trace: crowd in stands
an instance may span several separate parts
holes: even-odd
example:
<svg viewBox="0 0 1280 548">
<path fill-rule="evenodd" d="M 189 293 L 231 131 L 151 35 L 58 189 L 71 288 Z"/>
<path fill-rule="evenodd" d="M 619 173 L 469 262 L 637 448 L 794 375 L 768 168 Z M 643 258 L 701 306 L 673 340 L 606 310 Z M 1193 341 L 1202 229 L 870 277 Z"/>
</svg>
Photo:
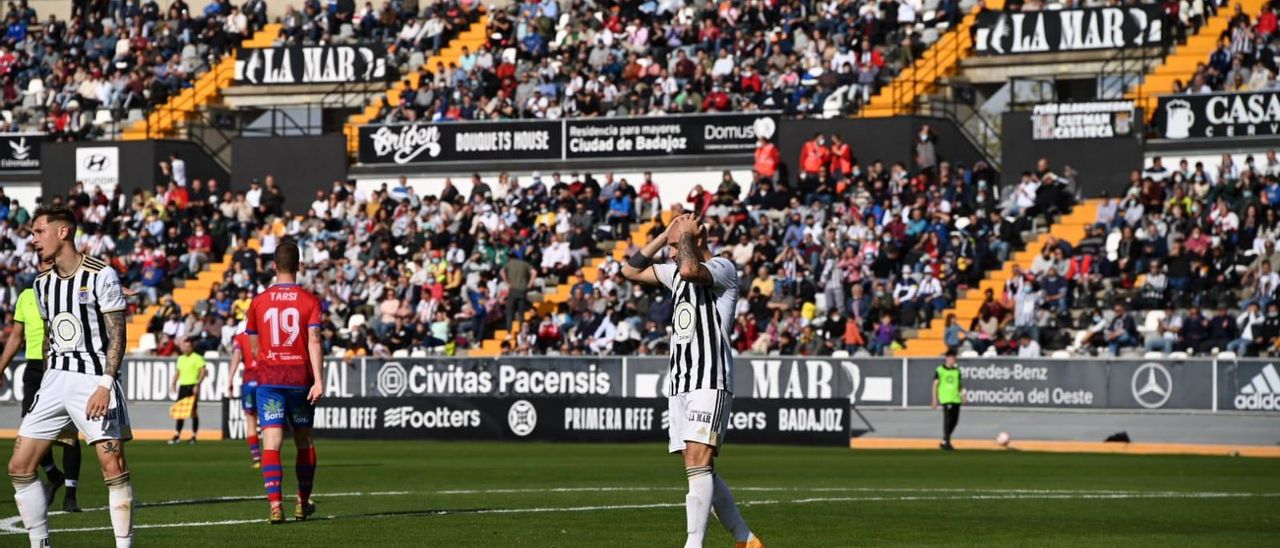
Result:
<svg viewBox="0 0 1280 548">
<path fill-rule="evenodd" d="M 1277 355 L 1280 332 L 1280 304 L 1276 300 L 1280 282 L 1275 255 L 1280 229 L 1280 161 L 1273 150 L 1264 156 L 1248 156 L 1241 165 L 1228 154 L 1215 165 L 1184 160 L 1169 167 L 1158 157 L 1143 171 L 1134 170 L 1122 195 L 1105 198 L 1086 237 L 1081 242 L 1050 241 L 1027 271 L 1017 270 L 1001 295 L 990 295 L 972 326 L 948 325 L 949 346 L 1008 355 L 1032 346 L 1031 355 L 1057 350 L 1090 355 L 1140 355 L 1151 352 L 1209 355 L 1228 351 L 1240 356 Z"/>
<path fill-rule="evenodd" d="M 494 335 L 558 284 L 577 280 L 580 267 L 638 228 L 663 231 L 661 212 L 699 211 L 708 225 L 713 252 L 730 256 L 741 268 L 743 290 L 734 343 L 741 351 L 817 354 L 841 350 L 879 353 L 903 341 L 904 333 L 949 306 L 956 286 L 971 285 L 1018 246 L 1025 222 L 1003 216 L 1006 208 L 1017 208 L 1019 220 L 1058 210 L 1045 191 L 1030 205 L 999 198 L 996 173 L 983 163 L 968 167 L 939 159 L 929 127 L 922 127 L 913 166 L 860 163 L 838 136 L 815 138 L 795 161 L 796 177 L 784 176 L 782 169 L 741 182 L 726 172 L 718 183 L 696 187 L 685 203 L 662 204 L 659 195 L 660 173 L 632 183 L 609 174 L 573 173 L 523 179 L 505 174 L 494 181 L 475 176 L 468 196 L 449 183 L 439 195 L 420 195 L 407 183 L 371 191 L 342 180 L 307 204 L 283 195 L 271 177 L 234 191 L 217 182 L 166 165 L 173 181 L 151 191 L 112 195 L 79 187 L 50 201 L 73 205 L 82 220 L 77 242 L 82 251 L 110 259 L 131 291 L 135 313 L 154 303 L 161 308 L 149 327 L 161 355 L 171 354 L 181 338 L 191 340 L 198 351 L 224 350 L 251 297 L 271 281 L 270 255 L 282 237 L 301 242 L 305 268 L 299 279 L 321 297 L 328 319 L 324 329 L 326 349 L 339 355 L 387 355 L 401 350 L 453 353 Z M 621 277 L 619 262 L 607 259 L 595 283 L 578 282 L 569 300 L 524 323 L 506 350 L 512 353 L 664 352 L 672 305 L 663 291 L 636 286 Z M 0 199 L 0 259 L 9 288 L 23 288 L 34 271 L 34 254 L 27 245 L 31 204 L 13 205 L 5 198 Z M 230 255 L 231 267 L 206 299 L 185 310 L 170 298 L 175 283 Z M 757 168 L 792 164 L 776 156 L 775 145 L 763 141 Z M 1054 178 L 1032 173 L 1054 189 Z M 13 295 L 4 294 L 0 306 L 10 306 Z"/>
<path fill-rule="evenodd" d="M 1280 68 L 1276 60 L 1277 42 L 1277 6 L 1275 2 L 1268 2 L 1256 19 L 1243 12 L 1239 4 L 1235 6 L 1229 26 L 1218 38 L 1218 46 L 1205 61 L 1198 66 L 1194 75 L 1185 83 L 1179 82 L 1175 84 L 1175 91 L 1192 94 L 1226 91 L 1236 92 L 1274 90 L 1280 89 L 1275 79 Z"/>
<path fill-rule="evenodd" d="M 480 3 L 473 0 L 452 0 L 428 3 L 394 2 L 384 1 L 376 10 L 372 1 L 359 5 L 353 1 L 320 2 L 316 0 L 304 1 L 301 11 L 290 4 L 285 7 L 285 12 L 278 18 L 285 41 L 290 44 L 309 45 L 351 42 L 380 42 L 396 45 L 400 51 L 399 59 L 408 60 L 408 52 L 437 53 L 448 39 L 467 27 L 478 13 Z"/>
<path fill-rule="evenodd" d="M 404 95 L 400 103 L 384 110 L 385 121 L 549 118 L 772 110 L 803 116 L 829 115 L 853 110 L 920 54 L 938 34 L 937 24 L 959 22 L 962 0 L 892 0 L 876 3 L 847 0 L 757 0 L 699 3 L 668 0 L 643 2 L 602 2 L 530 0 L 490 12 L 490 39 L 475 51 L 464 50 L 460 61 L 421 67 L 421 84 Z M 430 52 L 439 49 L 441 41 L 433 39 L 448 23 L 432 13 L 422 22 L 383 10 L 378 25 L 391 24 L 398 47 Z"/>
<path fill-rule="evenodd" d="M 760 175 L 741 183 L 725 172 L 718 184 L 695 188 L 684 203 L 662 204 L 657 190 L 662 174 L 632 183 L 605 173 L 475 179 L 467 196 L 450 183 L 439 195 L 421 195 L 406 183 L 370 191 L 340 180 L 309 203 L 292 203 L 269 176 L 245 189 L 230 190 L 217 181 L 195 178 L 128 195 L 77 188 L 48 200 L 73 206 L 81 220 L 76 242 L 83 252 L 109 259 L 130 290 L 132 311 L 157 303 L 161 310 L 149 327 L 161 355 L 171 354 L 182 338 L 201 351 L 224 350 L 251 297 L 271 282 L 270 256 L 282 237 L 297 239 L 304 250 L 301 281 L 321 297 L 326 316 L 325 349 L 337 356 L 384 356 L 404 352 L 456 353 L 492 336 L 561 283 L 575 283 L 568 301 L 534 313 L 505 344 L 507 354 L 664 353 L 672 304 L 664 291 L 638 286 L 620 277 L 621 263 L 606 258 L 594 283 L 581 281 L 579 268 L 633 230 L 664 231 L 661 212 L 695 211 L 707 225 L 711 250 L 738 264 L 742 291 L 732 341 L 738 352 L 819 355 L 837 352 L 880 354 L 909 340 L 909 331 L 949 308 L 956 291 L 974 285 L 989 268 L 999 266 L 1047 216 L 1067 210 L 1074 192 L 1069 168 L 1055 174 L 1045 162 L 1000 194 L 991 168 L 930 161 L 929 146 L 921 144 L 914 166 L 863 164 L 846 153 L 838 137 L 819 136 L 805 146 L 794 178 Z M 1274 354 L 1280 332 L 1280 275 L 1275 256 L 1280 230 L 1280 160 L 1274 152 L 1259 157 L 1167 165 L 1160 159 L 1132 175 L 1124 193 L 1105 198 L 1083 241 L 1051 240 L 1026 270 L 1018 269 L 1002 291 L 989 292 L 977 318 L 965 326 L 947 317 L 946 343 L 962 351 L 1029 356 L 1064 350 L 1074 354 L 1123 355 L 1147 352 Z M 10 314 L 18 291 L 32 280 L 36 261 L 28 242 L 32 204 L 19 204 L 0 193 L 0 313 Z M 176 282 L 229 255 L 231 267 L 206 299 L 185 310 L 169 297 Z M 779 160 L 764 142 L 756 167 Z"/>
<path fill-rule="evenodd" d="M 0 43 L 0 99 L 4 107 L 0 128 L 7 132 L 42 131 L 61 141 L 94 138 L 115 127 L 132 112 L 136 114 L 160 105 L 193 81 L 196 76 L 267 22 L 265 0 L 249 0 L 239 7 L 226 0 L 214 0 L 203 6 L 193 6 L 182 0 L 174 0 L 163 7 L 155 0 L 74 2 L 69 20 L 50 15 L 43 18 L 24 0 L 8 1 L 5 12 L 5 31 Z"/>
</svg>

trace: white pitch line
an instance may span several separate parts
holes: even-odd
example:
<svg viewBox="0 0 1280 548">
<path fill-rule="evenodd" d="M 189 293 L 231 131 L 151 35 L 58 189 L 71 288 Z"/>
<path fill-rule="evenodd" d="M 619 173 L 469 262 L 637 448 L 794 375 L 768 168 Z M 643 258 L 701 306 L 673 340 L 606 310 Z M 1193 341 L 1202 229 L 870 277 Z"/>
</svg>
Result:
<svg viewBox="0 0 1280 548">
<path fill-rule="evenodd" d="M 1131 492 L 1114 491 L 1106 492 L 1065 491 L 1037 493 L 1004 493 L 933 496 L 917 495 L 893 496 L 816 497 L 784 500 L 771 499 L 739 502 L 741 506 L 755 506 L 844 502 L 891 502 L 980 500 L 1078 500 L 1173 499 L 1266 498 L 1280 497 L 1280 493 L 1208 492 L 1177 492 L 1173 491 Z M 419 514 L 441 516 L 465 514 L 513 514 L 605 511 L 684 507 L 683 503 L 663 503 L 522 508 L 424 511 Z M 134 525 L 135 529 L 218 526 L 263 523 L 263 519 L 147 524 Z M 0 521 L 0 535 L 24 534 L 25 530 L 13 527 L 20 516 Z M 53 533 L 109 531 L 111 526 L 56 529 Z M 403 512 L 360 516 L 375 519 L 379 518 L 408 517 Z M 340 493 L 326 496 L 380 495 L 385 493 Z M 343 517 L 331 515 L 312 519 L 331 520 Z M 793 492 L 806 492 L 798 489 Z"/>
</svg>

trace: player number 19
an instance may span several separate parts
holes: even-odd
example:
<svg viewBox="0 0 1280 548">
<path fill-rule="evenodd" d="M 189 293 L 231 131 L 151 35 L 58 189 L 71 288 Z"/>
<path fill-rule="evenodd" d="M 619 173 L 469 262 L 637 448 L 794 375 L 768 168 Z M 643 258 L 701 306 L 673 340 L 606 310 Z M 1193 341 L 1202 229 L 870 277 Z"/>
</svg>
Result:
<svg viewBox="0 0 1280 548">
<path fill-rule="evenodd" d="M 264 319 L 272 324 L 271 335 L 272 341 L 272 345 L 277 347 L 281 346 L 281 330 L 287 335 L 287 339 L 282 346 L 291 346 L 300 334 L 299 317 L 299 312 L 295 309 L 290 308 L 280 309 L 273 308 L 266 311 Z"/>
</svg>

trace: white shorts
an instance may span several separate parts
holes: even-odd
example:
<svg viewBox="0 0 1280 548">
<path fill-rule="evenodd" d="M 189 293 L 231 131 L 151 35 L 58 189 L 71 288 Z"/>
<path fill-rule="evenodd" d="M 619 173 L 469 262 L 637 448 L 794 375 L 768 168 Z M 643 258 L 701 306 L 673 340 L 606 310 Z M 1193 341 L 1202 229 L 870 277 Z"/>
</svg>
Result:
<svg viewBox="0 0 1280 548">
<path fill-rule="evenodd" d="M 674 453 L 684 451 L 687 442 L 694 442 L 712 446 L 717 454 L 724 438 L 732 407 L 733 395 L 729 391 L 709 389 L 701 389 L 674 395 L 669 397 L 669 452 Z"/>
<path fill-rule="evenodd" d="M 132 437 L 125 400 L 117 382 L 109 392 L 110 398 L 106 418 L 89 420 L 86 414 L 87 401 L 99 387 L 100 377 L 81 373 L 58 370 L 47 370 L 31 410 L 22 421 L 18 435 L 31 439 L 58 440 L 65 437 L 68 430 L 74 433 L 73 428 L 82 432 L 89 444 L 104 440 L 129 441 Z"/>
</svg>

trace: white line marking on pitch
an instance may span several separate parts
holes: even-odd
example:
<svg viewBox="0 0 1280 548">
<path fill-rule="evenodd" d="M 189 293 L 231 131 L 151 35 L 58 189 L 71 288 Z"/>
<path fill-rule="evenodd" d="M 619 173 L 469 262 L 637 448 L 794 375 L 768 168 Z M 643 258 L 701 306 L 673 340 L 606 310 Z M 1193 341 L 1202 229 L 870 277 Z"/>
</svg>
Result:
<svg viewBox="0 0 1280 548">
<path fill-rule="evenodd" d="M 925 495 L 883 496 L 821 497 L 781 500 L 738 501 L 741 506 L 756 506 L 837 502 L 891 502 L 977 500 L 1078 500 L 1167 499 L 1264 498 L 1280 497 L 1280 493 L 1200 492 L 1155 491 L 1149 492 L 1125 491 L 977 490 L 971 490 L 990 494 L 930 496 Z M 424 511 L 419 515 L 496 514 L 579 512 L 667 508 L 684 507 L 683 503 L 663 503 L 493 509 Z M 142 529 L 236 525 L 263 523 L 263 519 L 147 524 L 137 524 L 133 528 Z M 0 521 L 0 535 L 24 534 L 25 530 L 16 526 L 21 517 L 15 516 Z M 171 505 L 183 502 L 255 500 L 260 497 L 227 497 L 150 503 L 149 506 Z M 323 495 L 328 497 L 351 496 L 380 496 L 429 493 L 398 492 L 338 493 Z M 53 533 L 108 531 L 110 526 L 56 529 Z M 408 517 L 402 513 L 388 514 L 370 514 L 359 517 L 375 518 Z M 924 491 L 919 489 L 884 489 L 883 492 Z M 787 489 L 791 492 L 815 492 L 819 489 Z M 784 490 L 785 488 L 744 488 L 743 490 Z M 343 517 L 331 515 L 312 519 L 331 520 Z M 660 488 L 643 488 L 650 491 L 674 489 Z M 586 490 L 614 489 L 610 488 L 576 488 Z M 93 508 L 85 511 L 99 511 L 104 508 Z M 557 489 L 547 489 L 540 492 L 551 492 Z M 508 492 L 513 490 L 491 490 L 499 492 Z M 951 492 L 964 490 L 937 490 Z"/>
</svg>

